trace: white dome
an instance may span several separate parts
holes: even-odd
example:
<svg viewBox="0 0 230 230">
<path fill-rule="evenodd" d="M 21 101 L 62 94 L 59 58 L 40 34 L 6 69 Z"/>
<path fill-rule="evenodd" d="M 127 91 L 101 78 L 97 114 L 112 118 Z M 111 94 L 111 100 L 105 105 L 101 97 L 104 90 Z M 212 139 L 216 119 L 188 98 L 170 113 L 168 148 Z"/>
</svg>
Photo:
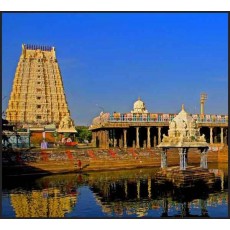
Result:
<svg viewBox="0 0 230 230">
<path fill-rule="evenodd" d="M 134 113 L 147 113 L 148 112 L 145 107 L 145 103 L 139 98 L 138 99 L 135 103 L 134 101 L 133 111 L 130 112 Z"/>
</svg>

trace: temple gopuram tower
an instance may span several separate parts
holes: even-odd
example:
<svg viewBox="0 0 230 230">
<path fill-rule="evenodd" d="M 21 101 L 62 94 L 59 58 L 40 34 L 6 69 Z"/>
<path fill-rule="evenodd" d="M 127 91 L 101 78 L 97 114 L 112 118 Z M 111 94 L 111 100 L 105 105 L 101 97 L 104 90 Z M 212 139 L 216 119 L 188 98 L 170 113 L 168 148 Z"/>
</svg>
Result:
<svg viewBox="0 0 230 230">
<path fill-rule="evenodd" d="M 38 125 L 42 126 L 54 123 L 57 128 L 63 119 L 67 119 L 71 120 L 63 85 L 60 69 L 56 58 L 55 47 L 44 46 L 28 45 L 22 44 L 22 52 L 17 67 L 15 75 L 11 94 L 7 110 L 6 111 L 6 119 L 12 123 L 21 124 L 25 127 L 29 125 Z M 71 121 L 70 127 L 74 125 Z"/>
</svg>

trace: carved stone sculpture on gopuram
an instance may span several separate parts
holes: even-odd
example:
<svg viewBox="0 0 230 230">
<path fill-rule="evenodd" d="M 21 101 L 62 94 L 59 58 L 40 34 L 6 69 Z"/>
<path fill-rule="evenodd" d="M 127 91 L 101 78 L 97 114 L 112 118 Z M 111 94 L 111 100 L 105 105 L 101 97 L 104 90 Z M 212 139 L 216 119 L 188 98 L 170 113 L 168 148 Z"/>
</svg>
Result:
<svg viewBox="0 0 230 230">
<path fill-rule="evenodd" d="M 67 116 L 63 117 L 60 123 L 58 128 L 58 132 L 76 132 L 74 125 L 74 123 L 70 116 L 69 115 L 65 115 Z"/>
</svg>

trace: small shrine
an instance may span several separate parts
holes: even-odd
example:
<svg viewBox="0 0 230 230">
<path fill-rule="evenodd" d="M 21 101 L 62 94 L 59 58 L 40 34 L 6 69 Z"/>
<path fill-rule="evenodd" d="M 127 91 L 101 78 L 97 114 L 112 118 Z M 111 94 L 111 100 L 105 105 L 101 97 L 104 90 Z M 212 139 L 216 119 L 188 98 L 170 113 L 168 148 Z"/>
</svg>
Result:
<svg viewBox="0 0 230 230">
<path fill-rule="evenodd" d="M 208 169 L 207 162 L 207 154 L 209 147 L 204 135 L 201 135 L 197 126 L 196 120 L 191 117 L 185 110 L 182 104 L 182 109 L 180 113 L 169 123 L 169 127 L 168 136 L 163 135 L 163 141 L 156 147 L 162 148 L 161 157 L 161 170 L 156 173 L 155 179 L 158 184 L 162 184 L 171 183 L 174 187 L 185 188 L 189 188 L 193 187 L 200 188 L 201 185 L 207 187 L 205 188 L 210 188 L 214 186 L 214 184 L 218 182 L 218 178 L 216 178 L 214 173 Z M 170 148 L 178 148 L 178 152 L 180 157 L 180 166 L 167 167 L 167 150 Z M 188 152 L 189 148 L 198 148 L 200 151 L 200 167 L 194 166 L 188 166 Z"/>
<path fill-rule="evenodd" d="M 75 129 L 73 120 L 71 119 L 69 115 L 65 115 L 67 116 L 63 117 L 59 125 L 57 132 L 62 133 L 77 133 L 76 129 Z"/>
<path fill-rule="evenodd" d="M 148 110 L 146 110 L 145 104 L 140 98 L 139 96 L 138 99 L 135 103 L 134 101 L 133 111 L 132 109 L 131 113 L 148 113 Z"/>
<path fill-rule="evenodd" d="M 180 170 L 186 170 L 187 167 L 188 151 L 189 148 L 196 148 L 200 149 L 201 160 L 200 163 L 200 167 L 207 170 L 207 154 L 209 146 L 205 139 L 205 135 L 200 135 L 200 133 L 195 120 L 185 110 L 182 104 L 182 109 L 180 113 L 169 123 L 169 127 L 168 136 L 163 135 L 163 139 L 161 143 L 156 147 L 162 148 L 161 157 L 161 168 L 167 168 L 167 148 L 178 148 L 179 153 L 180 157 Z"/>
</svg>

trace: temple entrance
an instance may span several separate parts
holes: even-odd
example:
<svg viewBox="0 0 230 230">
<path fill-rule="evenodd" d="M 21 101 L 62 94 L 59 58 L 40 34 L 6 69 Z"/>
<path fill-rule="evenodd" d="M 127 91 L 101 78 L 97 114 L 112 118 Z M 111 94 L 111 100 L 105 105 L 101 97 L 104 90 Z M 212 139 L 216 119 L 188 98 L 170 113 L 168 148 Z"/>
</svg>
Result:
<svg viewBox="0 0 230 230">
<path fill-rule="evenodd" d="M 115 128 L 117 129 L 113 129 L 109 131 L 109 146 L 112 147 L 121 147 L 122 149 L 123 145 L 123 129 L 119 128 Z"/>
<path fill-rule="evenodd" d="M 139 132 L 139 138 L 140 148 L 146 148 L 147 144 L 147 128 L 145 127 L 140 127 Z"/>
<path fill-rule="evenodd" d="M 136 131 L 135 127 L 129 127 L 131 128 L 127 129 L 127 147 L 133 147 L 133 145 L 135 146 L 134 142 L 135 144 L 136 142 Z"/>
<path fill-rule="evenodd" d="M 219 127 L 214 127 L 213 130 L 213 143 L 221 143 L 221 128 Z"/>
<path fill-rule="evenodd" d="M 157 127 L 151 127 L 150 130 L 150 139 L 151 147 L 156 147 L 157 145 L 158 134 L 158 130 Z"/>
</svg>

